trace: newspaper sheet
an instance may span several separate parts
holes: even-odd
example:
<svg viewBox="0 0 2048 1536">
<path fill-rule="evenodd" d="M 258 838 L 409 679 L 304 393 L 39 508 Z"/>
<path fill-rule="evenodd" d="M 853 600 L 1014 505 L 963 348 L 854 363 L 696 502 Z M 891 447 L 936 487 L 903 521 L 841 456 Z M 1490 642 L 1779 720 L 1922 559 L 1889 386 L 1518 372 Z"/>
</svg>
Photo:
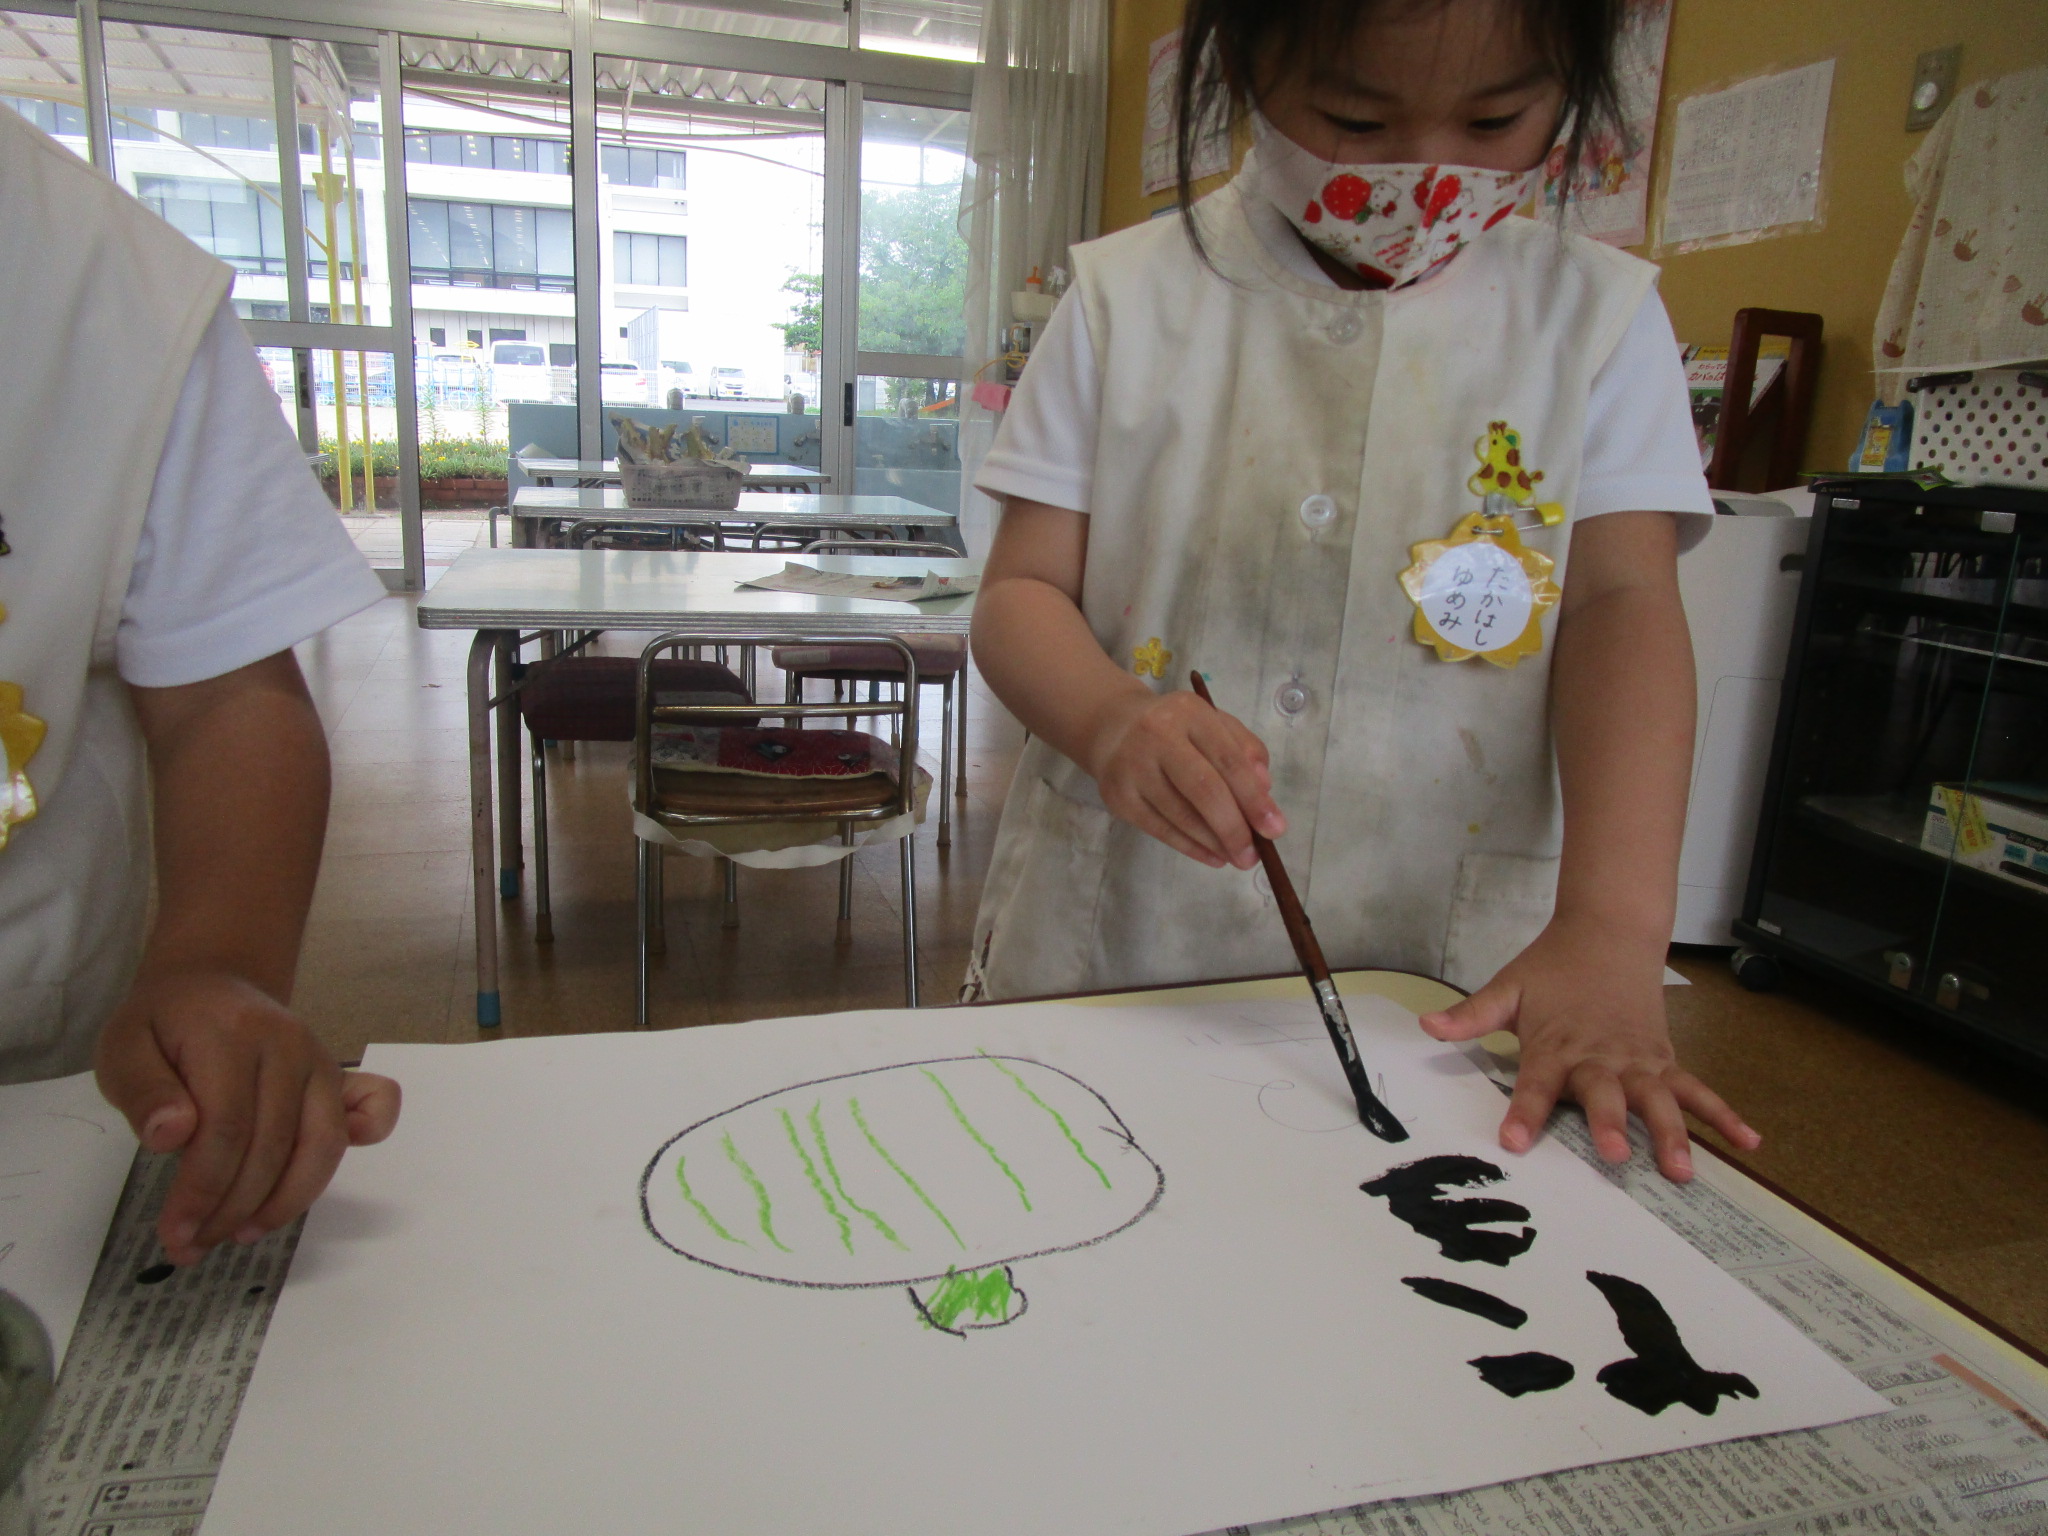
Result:
<svg viewBox="0 0 2048 1536">
<path fill-rule="evenodd" d="M 978 590 L 979 578 L 969 575 L 949 576 L 927 570 L 922 576 L 882 576 L 845 572 L 829 572 L 789 561 L 780 572 L 741 583 L 744 587 L 840 598 L 875 599 L 916 603 L 965 595 Z"/>
<path fill-rule="evenodd" d="M 1980 1331 L 1861 1262 L 1836 1266 L 1843 1245 L 1701 1150 L 1699 1179 L 1685 1188 L 1667 1184 L 1644 1157 L 1608 1176 L 1893 1403 L 1893 1413 L 1817 1430 L 1732 1442 L 1447 1495 L 1376 1504 L 1257 1527 L 1258 1536 L 1873 1536 L 2048 1536 L 2048 1375 L 1988 1340 Z M 142 1155 L 130 1177 L 76 1332 L 35 1468 L 44 1536 L 195 1536 L 298 1233 L 298 1224 L 247 1249 L 226 1249 L 197 1269 L 167 1274 L 150 1228 L 174 1167 L 170 1159 Z M 1565 1115 L 1552 1131 L 1592 1161 L 1581 1121 Z"/>
</svg>

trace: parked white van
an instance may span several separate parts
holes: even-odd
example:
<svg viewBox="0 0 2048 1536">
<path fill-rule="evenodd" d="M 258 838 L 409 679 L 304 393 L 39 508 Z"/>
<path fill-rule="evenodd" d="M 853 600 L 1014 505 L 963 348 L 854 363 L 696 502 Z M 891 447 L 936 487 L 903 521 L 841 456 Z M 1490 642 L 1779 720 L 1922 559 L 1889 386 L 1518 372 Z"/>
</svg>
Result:
<svg viewBox="0 0 2048 1536">
<path fill-rule="evenodd" d="M 491 388 L 494 402 L 501 405 L 518 402 L 548 403 L 552 395 L 552 380 L 545 349 L 538 343 L 503 340 L 491 344 Z"/>
</svg>

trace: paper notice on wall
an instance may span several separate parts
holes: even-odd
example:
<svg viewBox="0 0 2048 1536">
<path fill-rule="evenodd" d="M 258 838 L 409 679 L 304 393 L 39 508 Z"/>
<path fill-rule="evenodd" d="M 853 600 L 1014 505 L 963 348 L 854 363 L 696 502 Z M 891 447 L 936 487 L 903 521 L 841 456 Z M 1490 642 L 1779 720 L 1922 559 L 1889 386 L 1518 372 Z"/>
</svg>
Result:
<svg viewBox="0 0 2048 1536">
<path fill-rule="evenodd" d="M 1568 179 L 1564 146 L 1555 147 L 1545 165 L 1541 197 L 1544 207 L 1554 209 L 1568 189 L 1573 206 L 1575 227 L 1597 239 L 1619 245 L 1637 244 L 1645 237 L 1650 174 L 1672 0 L 1629 0 L 1616 48 L 1617 82 L 1622 121 L 1606 125 L 1589 137 Z"/>
<path fill-rule="evenodd" d="M 1180 57 L 1180 35 L 1176 30 L 1153 41 L 1148 58 L 1146 118 L 1142 143 L 1142 191 L 1147 196 L 1171 189 L 1176 183 L 1176 128 L 1175 93 Z M 1230 169 L 1231 143 L 1228 124 L 1219 116 L 1208 122 L 1196 137 L 1190 169 L 1192 181 L 1223 174 Z"/>
<path fill-rule="evenodd" d="M 1822 185 L 1822 162 L 1834 64 L 1831 59 L 1689 98 L 1679 104 L 1661 217 L 1660 246 L 1666 251 L 1747 241 L 1819 222 Z"/>
</svg>

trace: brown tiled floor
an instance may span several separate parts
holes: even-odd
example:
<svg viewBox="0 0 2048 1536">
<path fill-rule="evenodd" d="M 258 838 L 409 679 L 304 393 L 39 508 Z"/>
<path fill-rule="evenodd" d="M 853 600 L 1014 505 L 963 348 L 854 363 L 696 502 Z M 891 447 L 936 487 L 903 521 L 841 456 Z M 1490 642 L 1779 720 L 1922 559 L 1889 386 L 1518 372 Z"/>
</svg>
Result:
<svg viewBox="0 0 2048 1536">
<path fill-rule="evenodd" d="M 1832 988 L 1797 979 L 1768 997 L 1739 989 L 1716 951 L 1689 951 L 1673 962 L 1695 984 L 1667 992 L 1680 1053 L 1767 1135 L 1748 1163 L 1839 1223 L 2042 1348 L 2048 1349 L 2048 1088 L 1966 1050 L 1928 1038 Z M 336 787 L 326 856 L 295 1002 L 338 1054 L 356 1056 L 369 1041 L 475 1041 L 463 680 L 469 633 L 419 631 L 408 599 L 395 597 L 300 649 L 331 737 Z M 655 965 L 652 1008 L 657 1027 L 901 1004 L 903 983 L 894 845 L 859 853 L 852 941 L 835 942 L 836 871 L 742 871 L 742 928 L 723 931 L 717 875 L 708 863 L 671 854 L 667 863 L 667 952 Z M 632 1014 L 632 842 L 624 788 L 624 747 L 586 746 L 550 767 L 555 943 L 533 942 L 531 890 L 500 909 L 506 1035 L 627 1028 Z M 975 681 L 970 708 L 969 799 L 958 804 L 953 848 L 940 854 L 927 827 L 919 838 L 920 973 L 927 1002 L 949 1000 L 964 966 L 969 927 L 1022 732 Z M 937 693 L 929 693 L 926 729 L 937 731 Z M 607 648 L 630 655 L 634 639 L 620 635 Z"/>
</svg>

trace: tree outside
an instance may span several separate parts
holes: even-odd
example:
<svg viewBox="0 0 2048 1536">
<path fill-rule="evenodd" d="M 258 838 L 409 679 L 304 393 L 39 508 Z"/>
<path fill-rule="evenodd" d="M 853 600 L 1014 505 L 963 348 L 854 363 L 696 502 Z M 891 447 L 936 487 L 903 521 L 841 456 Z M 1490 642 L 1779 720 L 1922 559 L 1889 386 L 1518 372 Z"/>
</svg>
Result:
<svg viewBox="0 0 2048 1536">
<path fill-rule="evenodd" d="M 958 231 L 959 195 L 957 183 L 863 191 L 861 220 L 859 345 L 863 350 L 942 356 L 957 356 L 963 351 L 967 248 Z M 791 317 L 780 325 L 789 349 L 816 353 L 822 345 L 822 284 L 819 275 L 795 273 L 783 285 L 794 301 Z M 953 398 L 954 386 L 941 380 L 887 379 L 887 402 L 892 415 L 908 402 L 918 408 Z"/>
</svg>

